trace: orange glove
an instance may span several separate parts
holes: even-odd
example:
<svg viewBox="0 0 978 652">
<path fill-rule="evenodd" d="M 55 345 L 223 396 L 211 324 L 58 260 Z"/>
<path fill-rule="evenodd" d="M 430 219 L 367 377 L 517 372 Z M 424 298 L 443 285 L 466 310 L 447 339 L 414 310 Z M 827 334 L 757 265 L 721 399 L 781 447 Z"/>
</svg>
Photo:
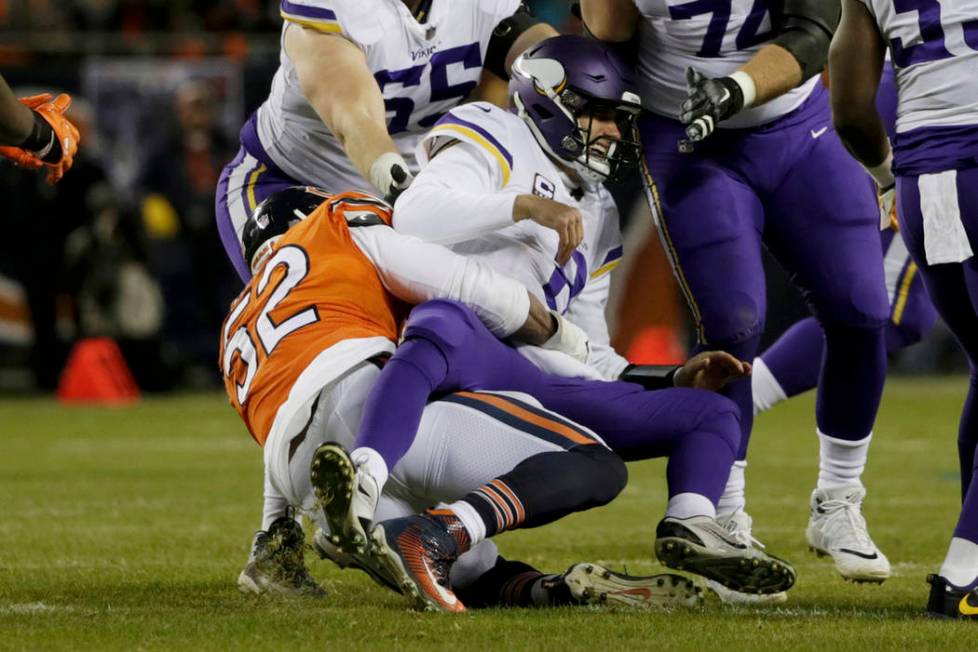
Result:
<svg viewBox="0 0 978 652">
<path fill-rule="evenodd" d="M 54 185 L 71 166 L 78 147 L 79 137 L 78 130 L 63 116 L 71 104 L 71 98 L 66 94 L 61 94 L 52 100 L 52 94 L 44 94 L 20 98 L 20 102 L 37 113 L 50 125 L 61 148 L 61 158 L 53 162 L 45 162 L 34 153 L 19 147 L 0 147 L 0 155 L 11 160 L 16 164 L 22 167 L 35 170 L 44 167 L 48 167 L 47 182 Z"/>
</svg>

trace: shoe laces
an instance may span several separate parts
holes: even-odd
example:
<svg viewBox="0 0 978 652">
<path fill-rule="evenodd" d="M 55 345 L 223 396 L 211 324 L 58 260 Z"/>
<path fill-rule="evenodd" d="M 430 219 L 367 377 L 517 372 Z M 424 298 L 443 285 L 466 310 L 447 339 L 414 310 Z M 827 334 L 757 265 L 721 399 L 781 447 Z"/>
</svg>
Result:
<svg viewBox="0 0 978 652">
<path fill-rule="evenodd" d="M 720 523 L 723 528 L 728 532 L 731 539 L 738 544 L 763 550 L 766 546 L 753 536 L 752 531 L 752 519 L 746 512 L 739 510 Z"/>
<path fill-rule="evenodd" d="M 824 535 L 835 543 L 835 547 L 847 547 L 869 549 L 874 549 L 875 545 L 869 535 L 865 519 L 861 513 L 861 500 L 845 496 L 838 498 L 825 498 L 816 503 L 823 517 L 824 523 L 822 528 Z"/>
</svg>

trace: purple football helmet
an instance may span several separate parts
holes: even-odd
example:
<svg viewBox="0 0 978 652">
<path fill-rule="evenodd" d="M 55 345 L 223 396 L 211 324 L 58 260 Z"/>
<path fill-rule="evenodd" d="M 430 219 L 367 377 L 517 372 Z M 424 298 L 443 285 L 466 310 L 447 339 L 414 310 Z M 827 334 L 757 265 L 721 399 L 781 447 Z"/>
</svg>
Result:
<svg viewBox="0 0 978 652">
<path fill-rule="evenodd" d="M 641 148 L 635 137 L 635 121 L 641 110 L 640 98 L 636 92 L 633 71 L 605 45 L 595 40 L 575 35 L 565 35 L 547 39 L 528 49 L 513 63 L 509 92 L 513 104 L 540 144 L 549 155 L 569 164 L 587 181 L 599 182 L 616 177 L 620 169 L 637 166 Z M 591 141 L 591 122 L 595 114 L 614 116 L 622 137 L 618 139 L 602 136 Z M 583 116 L 587 118 L 582 125 L 579 119 Z"/>
</svg>

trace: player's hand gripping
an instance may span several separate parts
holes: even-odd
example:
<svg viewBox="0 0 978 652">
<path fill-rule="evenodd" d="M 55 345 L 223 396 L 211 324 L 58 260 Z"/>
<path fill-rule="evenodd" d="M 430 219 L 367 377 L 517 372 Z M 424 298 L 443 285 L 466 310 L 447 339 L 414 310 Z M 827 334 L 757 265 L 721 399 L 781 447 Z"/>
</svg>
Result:
<svg viewBox="0 0 978 652">
<path fill-rule="evenodd" d="M 77 129 L 65 118 L 64 114 L 71 105 L 71 98 L 66 94 L 61 94 L 54 98 L 49 94 L 38 95 L 20 98 L 20 102 L 31 109 L 50 125 L 54 135 L 54 140 L 49 151 L 34 152 L 18 147 L 0 147 L 0 155 L 11 160 L 19 166 L 35 170 L 44 167 L 48 167 L 47 182 L 54 185 L 71 166 L 78 147 L 79 137 Z"/>
<path fill-rule="evenodd" d="M 572 253 L 583 241 L 584 234 L 583 219 L 580 212 L 574 208 L 553 200 L 530 194 L 526 194 L 517 196 L 514 206 L 513 213 L 514 221 L 529 219 L 556 232 L 559 238 L 558 252 L 556 258 L 557 263 L 562 266 L 570 259 Z"/>
<path fill-rule="evenodd" d="M 685 364 L 676 371 L 673 381 L 675 386 L 697 388 L 718 391 L 727 383 L 736 379 L 748 377 L 751 372 L 751 364 L 740 360 L 728 353 L 720 351 L 704 351 L 687 360 Z"/>
<path fill-rule="evenodd" d="M 739 84 L 732 77 L 707 78 L 692 67 L 687 67 L 686 72 L 687 90 L 688 96 L 681 106 L 680 121 L 686 125 L 687 138 L 679 142 L 680 151 L 692 151 L 692 144 L 703 140 L 713 133 L 719 122 L 728 118 L 740 111 L 744 105 L 744 94 Z"/>
</svg>

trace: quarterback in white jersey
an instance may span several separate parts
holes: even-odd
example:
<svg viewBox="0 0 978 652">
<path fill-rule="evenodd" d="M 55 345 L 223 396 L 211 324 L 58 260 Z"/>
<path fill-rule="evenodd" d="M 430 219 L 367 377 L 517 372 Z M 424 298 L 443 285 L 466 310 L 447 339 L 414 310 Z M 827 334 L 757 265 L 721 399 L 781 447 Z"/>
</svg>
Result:
<svg viewBox="0 0 978 652">
<path fill-rule="evenodd" d="M 883 184 L 895 184 L 899 223 L 908 249 L 921 274 L 933 304 L 966 353 L 971 371 L 969 391 L 960 421 L 957 444 L 960 460 L 962 507 L 944 562 L 938 573 L 927 577 L 931 589 L 926 611 L 932 616 L 978 620 L 978 444 L 978 261 L 973 253 L 978 249 L 978 15 L 978 0 L 844 0 L 842 21 L 830 55 L 833 119 L 848 149 Z M 894 66 L 898 95 L 896 134 L 891 147 L 875 105 L 876 89 L 888 48 Z"/>
<path fill-rule="evenodd" d="M 335 193 L 355 189 L 380 193 L 390 199 L 408 185 L 416 168 L 412 153 L 419 138 L 445 111 L 465 100 L 482 78 L 508 78 L 509 63 L 529 44 L 554 33 L 552 27 L 536 22 L 518 0 L 281 0 L 282 42 L 279 68 L 273 80 L 269 97 L 241 129 L 241 150 L 224 171 L 218 186 L 216 203 L 219 228 L 226 252 L 244 281 L 250 276 L 239 251 L 240 231 L 250 212 L 268 195 L 291 185 L 314 185 Z"/>
</svg>

